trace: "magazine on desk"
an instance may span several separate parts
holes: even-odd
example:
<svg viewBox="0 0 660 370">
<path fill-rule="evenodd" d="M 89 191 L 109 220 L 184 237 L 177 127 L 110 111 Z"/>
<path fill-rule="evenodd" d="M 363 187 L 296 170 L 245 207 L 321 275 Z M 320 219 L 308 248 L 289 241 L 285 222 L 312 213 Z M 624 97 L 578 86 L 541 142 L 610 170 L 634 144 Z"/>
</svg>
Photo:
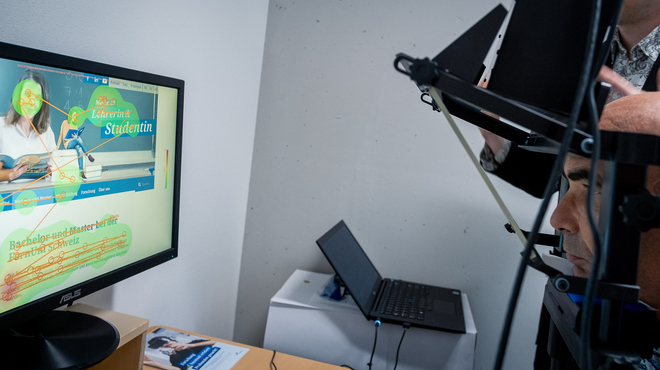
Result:
<svg viewBox="0 0 660 370">
<path fill-rule="evenodd" d="M 15 166 L 26 165 L 27 169 L 25 173 L 18 177 L 16 179 L 27 178 L 36 178 L 44 176 L 48 173 L 48 167 L 47 163 L 50 157 L 49 153 L 29 154 L 24 155 L 17 158 L 13 158 L 6 154 L 0 153 L 0 162 L 3 162 L 3 168 L 14 168 Z"/>
<path fill-rule="evenodd" d="M 162 369 L 201 370 L 230 370 L 250 349 L 232 345 L 163 328 L 158 328 L 151 333 L 147 334 L 144 361 L 144 365 Z"/>
</svg>

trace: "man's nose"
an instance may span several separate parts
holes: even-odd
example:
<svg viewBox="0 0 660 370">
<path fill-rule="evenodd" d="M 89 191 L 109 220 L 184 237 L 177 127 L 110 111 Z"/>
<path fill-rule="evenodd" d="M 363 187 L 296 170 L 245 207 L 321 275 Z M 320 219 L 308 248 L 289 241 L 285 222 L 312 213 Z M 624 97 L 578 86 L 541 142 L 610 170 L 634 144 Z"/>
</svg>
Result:
<svg viewBox="0 0 660 370">
<path fill-rule="evenodd" d="M 577 208 L 574 200 L 569 196 L 565 196 L 559 203 L 552 214 L 550 221 L 551 226 L 559 231 L 566 231 L 572 234 L 576 234 L 579 230 L 578 215 L 578 208 Z"/>
</svg>

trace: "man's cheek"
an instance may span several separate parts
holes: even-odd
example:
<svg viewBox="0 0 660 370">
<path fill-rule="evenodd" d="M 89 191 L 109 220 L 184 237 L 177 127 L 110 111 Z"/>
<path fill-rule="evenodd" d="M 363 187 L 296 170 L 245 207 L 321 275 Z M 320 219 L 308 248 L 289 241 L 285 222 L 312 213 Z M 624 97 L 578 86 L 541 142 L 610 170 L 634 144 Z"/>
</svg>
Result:
<svg viewBox="0 0 660 370">
<path fill-rule="evenodd" d="M 572 269 L 572 272 L 573 276 L 585 278 L 588 278 L 589 276 L 588 272 L 584 269 L 576 265 L 574 265 Z"/>
</svg>

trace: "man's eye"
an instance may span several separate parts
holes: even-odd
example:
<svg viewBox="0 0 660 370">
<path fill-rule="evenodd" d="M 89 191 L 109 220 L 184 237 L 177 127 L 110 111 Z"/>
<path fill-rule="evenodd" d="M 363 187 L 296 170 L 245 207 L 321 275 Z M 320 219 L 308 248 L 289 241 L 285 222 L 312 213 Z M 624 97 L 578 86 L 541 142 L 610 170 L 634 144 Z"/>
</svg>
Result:
<svg viewBox="0 0 660 370">
<path fill-rule="evenodd" d="M 599 187 L 597 187 L 594 194 L 596 195 L 600 195 L 601 193 L 601 188 Z M 584 189 L 587 190 L 589 188 L 589 184 L 587 183 L 582 183 Z"/>
</svg>

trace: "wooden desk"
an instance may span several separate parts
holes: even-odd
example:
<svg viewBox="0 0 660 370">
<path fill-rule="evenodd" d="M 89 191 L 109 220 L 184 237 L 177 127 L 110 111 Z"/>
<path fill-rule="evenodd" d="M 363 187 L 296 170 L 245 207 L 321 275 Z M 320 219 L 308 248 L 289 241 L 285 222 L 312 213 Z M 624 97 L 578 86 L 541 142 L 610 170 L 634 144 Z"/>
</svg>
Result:
<svg viewBox="0 0 660 370">
<path fill-rule="evenodd" d="M 146 331 L 149 325 L 149 321 L 145 319 L 112 311 L 97 308 L 83 304 L 77 303 L 67 309 L 67 311 L 79 312 L 95 316 L 105 320 L 114 325 L 120 335 L 120 342 L 118 348 L 107 358 L 100 363 L 93 366 L 90 370 L 141 369 L 145 345 Z"/>
<path fill-rule="evenodd" d="M 229 341 L 204 335 L 165 326 L 153 326 L 148 329 L 147 333 L 150 333 L 160 327 L 180 332 L 191 335 L 242 347 L 249 348 L 247 353 L 231 370 L 267 370 L 271 368 L 270 363 L 273 356 L 273 351 Z M 278 369 L 293 370 L 347 370 L 345 368 L 285 354 L 279 352 L 275 355 L 274 362 Z M 142 369 L 151 370 L 160 370 L 146 365 Z"/>
</svg>

